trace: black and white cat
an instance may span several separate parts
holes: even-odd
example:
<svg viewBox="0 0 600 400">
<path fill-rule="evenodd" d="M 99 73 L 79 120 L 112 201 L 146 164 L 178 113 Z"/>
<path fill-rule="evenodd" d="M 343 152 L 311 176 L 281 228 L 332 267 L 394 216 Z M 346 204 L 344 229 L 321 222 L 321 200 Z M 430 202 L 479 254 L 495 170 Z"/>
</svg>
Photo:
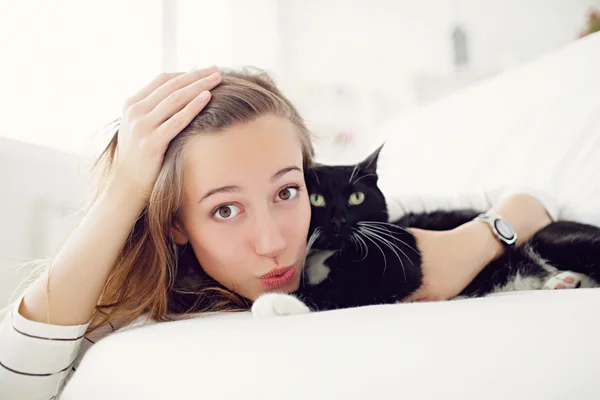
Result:
<svg viewBox="0 0 600 400">
<path fill-rule="evenodd" d="M 305 278 L 297 292 L 290 294 L 269 293 L 261 296 L 253 303 L 252 312 L 257 317 L 292 314 L 378 304 L 395 303 L 406 298 L 422 285 L 421 257 L 414 236 L 405 229 L 411 227 L 433 230 L 449 230 L 475 218 L 480 212 L 468 209 L 406 214 L 398 220 L 389 222 L 385 198 L 378 186 L 377 162 L 381 146 L 365 160 L 353 166 L 317 166 L 305 172 L 305 177 L 312 208 L 312 215 L 309 233 L 310 252 L 305 264 Z M 519 248 L 507 249 L 503 255 L 486 266 L 479 274 L 458 297 L 479 297 L 505 291 L 598 287 L 600 280 L 600 227 L 559 220 L 545 227 Z"/>
</svg>

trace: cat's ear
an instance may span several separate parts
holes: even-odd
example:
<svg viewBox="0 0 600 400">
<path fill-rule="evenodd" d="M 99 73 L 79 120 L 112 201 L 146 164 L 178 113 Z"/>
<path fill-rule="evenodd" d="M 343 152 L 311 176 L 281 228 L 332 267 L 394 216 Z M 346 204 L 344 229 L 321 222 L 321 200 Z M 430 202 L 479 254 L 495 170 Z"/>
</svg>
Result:
<svg viewBox="0 0 600 400">
<path fill-rule="evenodd" d="M 380 152 L 383 147 L 385 143 L 378 147 L 375 151 L 362 161 L 359 164 L 360 170 L 367 174 L 377 174 L 377 168 L 378 160 Z"/>
</svg>

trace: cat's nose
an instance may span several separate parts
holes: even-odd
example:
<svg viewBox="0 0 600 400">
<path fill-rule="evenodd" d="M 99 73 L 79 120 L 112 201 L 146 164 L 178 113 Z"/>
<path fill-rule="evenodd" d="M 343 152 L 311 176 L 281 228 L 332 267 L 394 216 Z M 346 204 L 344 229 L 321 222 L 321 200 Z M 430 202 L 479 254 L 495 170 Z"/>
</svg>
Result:
<svg viewBox="0 0 600 400">
<path fill-rule="evenodd" d="M 333 227 L 336 232 L 339 232 L 341 229 L 342 225 L 346 222 L 345 218 L 341 217 L 335 217 L 337 218 L 332 218 L 331 222 Z"/>
</svg>

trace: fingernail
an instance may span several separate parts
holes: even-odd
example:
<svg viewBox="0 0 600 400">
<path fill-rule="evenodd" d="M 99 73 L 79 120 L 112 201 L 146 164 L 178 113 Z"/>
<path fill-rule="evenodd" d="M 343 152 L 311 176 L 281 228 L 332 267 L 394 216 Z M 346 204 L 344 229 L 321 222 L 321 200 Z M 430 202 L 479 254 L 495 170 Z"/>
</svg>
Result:
<svg viewBox="0 0 600 400">
<path fill-rule="evenodd" d="M 216 72 L 212 74 L 207 77 L 207 79 L 211 81 L 215 81 L 219 79 L 220 75 L 218 72 Z"/>
<path fill-rule="evenodd" d="M 198 100 L 203 101 L 207 100 L 210 94 L 208 91 L 204 91 L 198 95 L 197 98 Z"/>
</svg>

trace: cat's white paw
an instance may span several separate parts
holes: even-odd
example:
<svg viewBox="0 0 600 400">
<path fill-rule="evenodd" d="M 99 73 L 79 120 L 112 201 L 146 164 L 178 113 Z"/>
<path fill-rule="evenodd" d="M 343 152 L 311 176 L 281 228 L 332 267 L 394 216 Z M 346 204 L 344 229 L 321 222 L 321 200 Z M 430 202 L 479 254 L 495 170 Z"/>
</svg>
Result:
<svg viewBox="0 0 600 400">
<path fill-rule="evenodd" d="M 570 289 L 577 288 L 581 287 L 585 279 L 584 275 L 570 271 L 564 271 L 555 275 L 548 279 L 544 285 L 544 289 L 548 290 L 563 289 Z"/>
<path fill-rule="evenodd" d="M 260 296 L 252 305 L 252 313 L 255 318 L 261 318 L 278 316 L 310 313 L 309 307 L 300 300 L 292 295 L 277 293 L 268 293 Z"/>
</svg>

